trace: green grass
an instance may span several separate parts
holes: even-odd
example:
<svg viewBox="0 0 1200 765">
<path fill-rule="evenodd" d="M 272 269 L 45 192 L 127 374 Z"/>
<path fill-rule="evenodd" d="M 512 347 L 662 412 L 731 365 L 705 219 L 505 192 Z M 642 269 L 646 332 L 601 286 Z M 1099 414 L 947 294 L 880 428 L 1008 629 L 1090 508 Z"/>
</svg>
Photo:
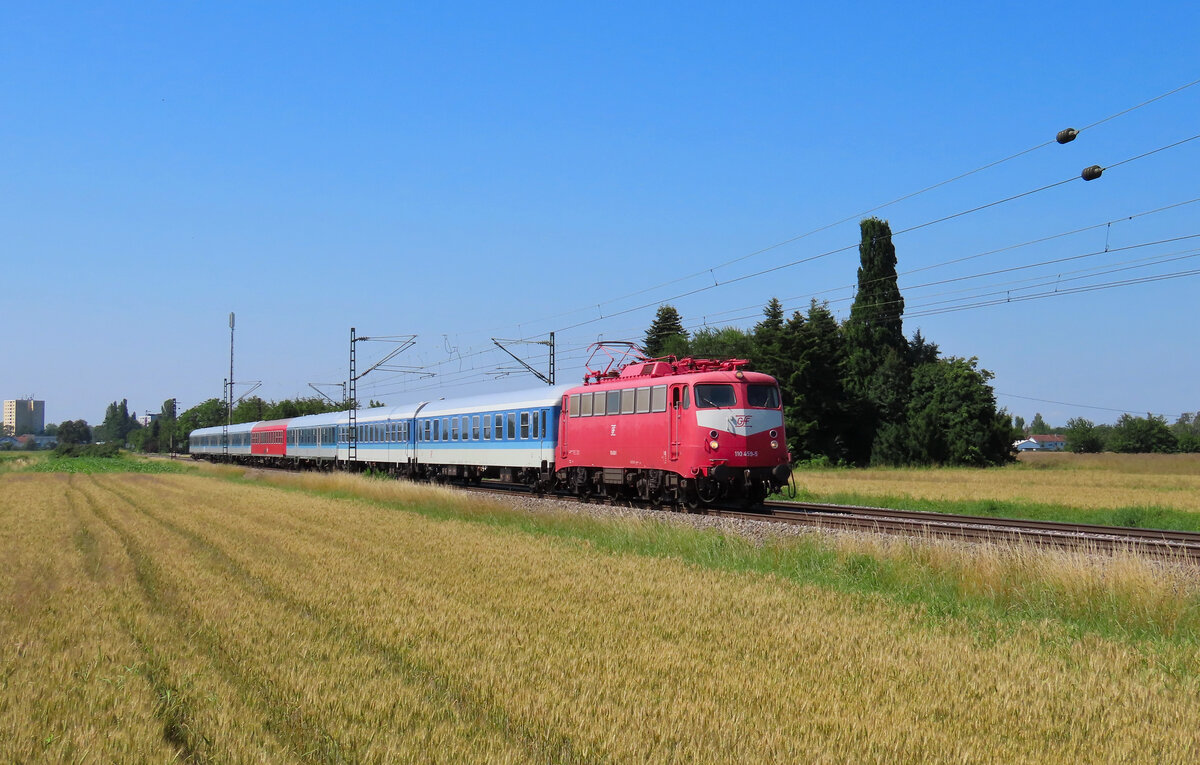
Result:
<svg viewBox="0 0 1200 765">
<path fill-rule="evenodd" d="M 47 453 L 45 457 L 24 468 L 25 472 L 70 473 L 95 474 L 100 473 L 178 473 L 193 472 L 196 467 L 167 460 L 152 460 L 123 454 L 113 457 L 82 456 L 78 457 L 62 457 Z"/>
<path fill-rule="evenodd" d="M 1153 506 L 1088 509 L 1049 504 L 986 499 L 972 501 L 925 499 L 920 498 L 842 493 L 822 494 L 801 490 L 795 499 L 799 501 L 829 504 L 857 505 L 883 508 L 980 516 L 985 517 L 1037 520 L 1138 528 L 1200 532 L 1200 513 Z"/>
</svg>

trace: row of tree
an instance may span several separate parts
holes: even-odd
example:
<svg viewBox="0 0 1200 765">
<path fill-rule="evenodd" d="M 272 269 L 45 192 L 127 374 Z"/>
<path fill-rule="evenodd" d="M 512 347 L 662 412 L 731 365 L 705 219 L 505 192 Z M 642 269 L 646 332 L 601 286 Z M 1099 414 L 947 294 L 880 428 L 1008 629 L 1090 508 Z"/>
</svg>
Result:
<svg viewBox="0 0 1200 765">
<path fill-rule="evenodd" d="M 84 420 L 65 421 L 45 428 L 44 435 L 56 435 L 59 445 L 77 445 L 93 443 L 107 443 L 151 453 L 174 451 L 186 452 L 189 433 L 196 428 L 224 425 L 228 420 L 226 402 L 213 397 L 177 415 L 176 399 L 165 400 L 159 413 L 144 426 L 129 410 L 126 399 L 108 404 L 103 422 L 93 428 Z M 233 411 L 232 424 L 264 420 L 280 419 L 347 409 L 349 404 L 336 405 L 318 398 L 297 398 L 270 402 L 254 397 L 237 403 Z M 371 400 L 368 406 L 375 407 L 384 404 Z"/>
<path fill-rule="evenodd" d="M 872 218 L 862 221 L 857 293 L 848 320 L 839 323 L 826 304 L 812 300 L 807 312 L 796 311 L 786 318 L 781 303 L 773 298 L 764 309 L 764 319 L 748 332 L 734 327 L 704 328 L 688 334 L 675 307 L 661 306 L 642 343 L 648 355 L 751 359 L 755 369 L 773 375 L 781 385 L 790 450 L 794 458 L 857 465 L 935 464 L 989 466 L 1013 460 L 1014 431 L 1010 415 L 997 408 L 988 370 L 978 368 L 977 358 L 941 357 L 937 346 L 917 333 L 909 340 L 902 331 L 903 298 L 898 287 L 895 250 L 888 222 Z"/>
<path fill-rule="evenodd" d="M 1092 453 L 1106 451 L 1122 453 L 1200 453 L 1200 413 L 1184 413 L 1175 424 L 1168 426 L 1164 417 L 1148 414 L 1145 418 L 1123 413 L 1115 425 L 1097 424 L 1083 418 L 1070 419 L 1061 434 L 1065 436 L 1067 450 L 1078 453 Z"/>
</svg>

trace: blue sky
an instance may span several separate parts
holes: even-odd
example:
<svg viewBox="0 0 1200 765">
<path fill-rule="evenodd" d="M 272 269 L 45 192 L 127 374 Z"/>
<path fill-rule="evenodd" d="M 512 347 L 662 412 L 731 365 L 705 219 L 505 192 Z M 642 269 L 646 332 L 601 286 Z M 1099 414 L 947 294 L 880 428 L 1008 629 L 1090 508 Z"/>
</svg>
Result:
<svg viewBox="0 0 1200 765">
<path fill-rule="evenodd" d="M 0 244 L 8 329 L 0 338 L 0 398 L 44 398 L 48 421 L 102 419 L 107 402 L 125 397 L 139 413 L 175 396 L 184 407 L 221 395 L 229 360 L 228 312 L 237 312 L 236 379 L 262 381 L 266 399 L 313 393 L 307 384 L 345 379 L 350 326 L 361 335 L 418 335 L 399 362 L 440 372 L 426 380 L 375 372 L 360 381 L 360 395 L 398 404 L 431 396 L 538 385 L 509 361 L 489 339 L 557 336 L 559 382 L 582 377 L 587 345 L 597 340 L 640 340 L 660 301 L 675 304 L 688 326 L 752 326 L 773 295 L 790 311 L 818 297 L 844 318 L 857 261 L 858 213 L 1048 141 L 1062 128 L 1087 126 L 1200 78 L 1200 13 L 1194 3 L 1099 3 L 921 9 L 890 3 L 811 7 L 796 3 L 539 5 L 507 4 L 123 3 L 6 5 L 0 12 Z M 1120 162 L 1200 133 L 1199 84 L 1083 131 L 1073 144 L 1047 146 L 876 212 L 900 231 L 1074 177 L 1089 164 L 1111 168 L 1096 182 L 1078 180 L 895 236 L 909 335 L 918 328 L 947 355 L 974 356 L 994 374 L 999 403 L 1027 419 L 1115 421 L 1119 410 L 1175 416 L 1198 409 L 1195 310 L 1199 240 L 1200 202 L 1139 214 L 1200 198 L 1200 139 L 1113 167 Z M 953 260 L 1111 221 L 1110 225 L 945 266 Z M 1170 278 L 1073 294 L 1072 289 L 1156 276 Z M 360 370 L 386 348 L 361 344 Z M 544 365 L 541 345 L 517 351 Z M 1011 302 L 950 311 L 999 296 Z M 841 220 L 820 232 L 750 255 Z"/>
</svg>

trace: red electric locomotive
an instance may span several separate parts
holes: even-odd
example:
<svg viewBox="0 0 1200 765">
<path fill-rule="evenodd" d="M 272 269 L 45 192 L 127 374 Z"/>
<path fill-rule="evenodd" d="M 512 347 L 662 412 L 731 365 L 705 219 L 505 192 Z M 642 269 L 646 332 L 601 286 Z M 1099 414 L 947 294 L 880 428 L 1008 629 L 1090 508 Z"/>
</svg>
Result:
<svg viewBox="0 0 1200 765">
<path fill-rule="evenodd" d="M 636 497 L 657 504 L 677 504 L 693 508 L 726 500 L 752 504 L 786 485 L 790 475 L 790 457 L 786 445 L 780 395 L 776 380 L 769 375 L 742 370 L 746 360 L 667 359 L 635 361 L 590 374 L 584 384 L 563 394 L 556 465 L 558 483 L 581 495 Z"/>
</svg>

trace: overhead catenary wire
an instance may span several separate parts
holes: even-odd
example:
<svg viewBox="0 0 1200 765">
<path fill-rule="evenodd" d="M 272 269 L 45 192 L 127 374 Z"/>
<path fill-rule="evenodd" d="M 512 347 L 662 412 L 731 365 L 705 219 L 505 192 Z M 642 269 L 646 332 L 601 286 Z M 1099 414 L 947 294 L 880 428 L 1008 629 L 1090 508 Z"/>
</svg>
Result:
<svg viewBox="0 0 1200 765">
<path fill-rule="evenodd" d="M 551 330 L 557 332 L 564 332 L 659 305 L 666 301 L 678 300 L 725 286 L 790 268 L 853 249 L 860 245 L 856 243 L 826 251 L 761 270 L 704 286 L 676 295 L 593 318 Z M 1079 175 L 1068 178 L 938 218 L 920 223 L 892 233 L 893 238 L 897 236 L 961 217 L 1054 188 L 1079 179 Z M 1199 134 L 1122 160 L 1107 166 L 1110 169 L 1135 161 L 1200 138 Z M 481 355 L 489 353 L 489 348 L 466 355 Z M 435 368 L 453 360 L 448 360 L 426 368 Z M 535 335 L 518 338 L 522 340 L 533 340 Z M 459 362 L 464 358 L 464 354 L 455 354 Z"/>
<path fill-rule="evenodd" d="M 858 243 L 794 260 L 788 263 L 722 280 L 714 279 L 714 283 L 648 303 L 617 311 L 604 312 L 602 306 L 608 305 L 741 262 L 760 254 L 794 242 L 821 231 L 919 195 L 1029 153 L 1055 142 L 1050 140 L 998 160 L 993 161 L 856 214 L 713 266 L 707 267 L 693 274 L 636 291 L 604 302 L 595 306 L 600 316 L 553 329 L 557 332 L 565 332 L 609 320 L 670 301 L 680 300 L 698 294 L 854 249 Z M 1057 187 L 1079 179 L 1079 175 L 1072 177 L 915 225 L 892 233 L 893 237 L 948 221 Z M 1087 125 L 1076 132 L 1090 129 L 1198 84 L 1200 80 L 1196 80 Z M 1156 154 L 1200 138 L 1199 134 L 1116 162 L 1104 169 L 1111 169 Z M 494 350 L 486 348 L 424 367 L 431 370 L 472 357 L 480 358 Z M 557 315 L 564 316 L 579 312 L 577 310 Z M 532 339 L 541 335 L 530 335 L 521 339 Z M 384 384 L 387 380 L 381 380 L 376 384 Z M 526 325 L 536 322 L 524 321 Z"/>
<path fill-rule="evenodd" d="M 1004 397 L 1077 408 L 1131 414 L 1142 412 L 1153 413 L 1148 409 L 1140 408 L 1117 408 L 1070 402 L 1065 402 L 996 391 L 994 395 Z M 1156 413 L 1160 416 L 1178 419 L 1182 415 L 1178 414 Z"/>
<path fill-rule="evenodd" d="M 1200 197 L 1184 201 L 1082 227 L 1045 236 L 965 256 L 955 258 L 900 272 L 896 276 L 904 277 L 919 273 L 1011 251 L 1111 226 L 1115 223 L 1130 221 L 1192 204 L 1200 203 Z M 782 302 L 786 304 L 844 290 L 853 290 L 863 284 L 844 284 L 836 287 L 827 288 L 802 295 L 784 298 Z M 708 318 L 726 317 L 723 321 L 737 321 L 751 318 L 759 314 L 729 316 L 738 313 L 753 309 L 757 311 L 762 307 L 758 304 L 742 306 L 713 314 L 709 314 Z M 879 277 L 864 284 L 872 284 L 891 277 Z M 906 290 L 916 288 L 913 286 L 905 286 Z"/>
<path fill-rule="evenodd" d="M 702 286 L 674 296 L 610 313 L 605 319 L 647 309 L 666 302 L 686 298 L 721 287 L 759 277 L 854 249 L 859 246 L 859 242 L 851 244 L 729 279 L 717 284 Z M 991 202 L 909 227 L 892 233 L 891 238 L 993 207 L 1080 180 L 1079 176 L 1072 177 L 1054 182 Z M 1108 167 L 1116 167 L 1183 144 L 1200 137 L 1200 133 L 1191 137 L 1139 155 L 1122 160 Z M 562 332 L 593 324 L 602 319 L 590 319 L 557 328 L 553 331 Z"/>
<path fill-rule="evenodd" d="M 1050 139 L 1014 153 L 914 191 L 902 195 L 891 200 L 792 237 L 765 246 L 713 266 L 707 266 L 685 276 L 675 278 L 596 304 L 596 308 L 636 297 L 661 288 L 693 279 L 793 243 L 853 220 L 879 211 L 1016 159 L 1056 143 L 1056 139 Z M 1199 78 L 1095 121 L 1074 131 L 1077 135 L 1152 104 L 1200 84 Z M 569 316 L 584 310 L 591 310 L 591 305 L 525 323 L 535 323 Z M 1110 166 L 1115 167 L 1130 159 Z"/>
</svg>

